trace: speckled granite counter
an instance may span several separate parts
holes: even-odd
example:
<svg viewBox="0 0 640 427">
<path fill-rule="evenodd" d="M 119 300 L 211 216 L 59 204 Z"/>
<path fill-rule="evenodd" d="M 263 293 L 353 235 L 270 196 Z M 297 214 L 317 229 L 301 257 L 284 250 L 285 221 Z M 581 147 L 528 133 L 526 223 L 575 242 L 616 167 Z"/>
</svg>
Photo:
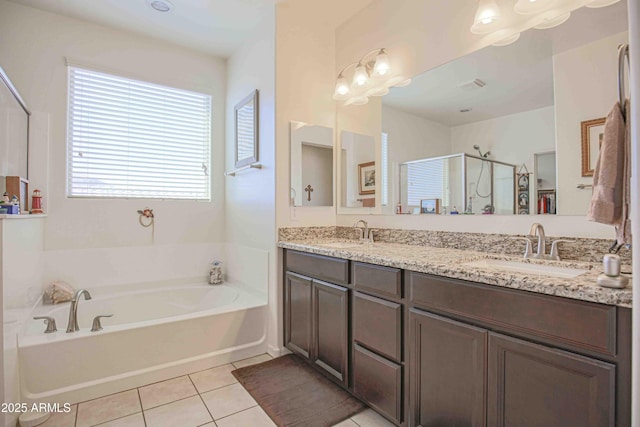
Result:
<svg viewBox="0 0 640 427">
<path fill-rule="evenodd" d="M 525 260 L 520 257 L 475 251 L 381 242 L 344 248 L 335 248 L 324 246 L 328 243 L 337 242 L 335 238 L 310 238 L 302 240 L 280 240 L 278 247 L 289 249 L 392 267 L 509 288 L 624 307 L 632 307 L 632 292 L 630 284 L 626 289 L 612 289 L 600 287 L 596 283 L 596 278 L 603 271 L 600 264 L 573 261 L 565 262 Z M 498 259 L 567 267 L 590 270 L 574 278 L 561 278 L 516 272 L 510 272 L 490 267 L 484 268 L 473 267 L 463 264 L 483 259 Z M 346 242 L 358 243 L 356 241 L 342 240 Z"/>
</svg>

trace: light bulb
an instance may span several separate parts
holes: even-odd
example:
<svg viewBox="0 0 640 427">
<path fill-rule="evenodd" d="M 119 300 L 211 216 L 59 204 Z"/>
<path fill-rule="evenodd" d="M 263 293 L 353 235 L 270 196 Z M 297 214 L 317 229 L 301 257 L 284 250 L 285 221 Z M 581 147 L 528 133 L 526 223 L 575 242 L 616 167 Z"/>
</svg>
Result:
<svg viewBox="0 0 640 427">
<path fill-rule="evenodd" d="M 333 100 L 343 100 L 347 99 L 350 91 L 348 82 L 346 78 L 341 74 L 338 77 L 334 93 Z"/>
<path fill-rule="evenodd" d="M 596 0 L 586 4 L 586 7 L 591 8 L 599 8 L 608 6 L 616 3 L 620 1 L 621 0 Z"/>
<path fill-rule="evenodd" d="M 519 14 L 526 15 L 538 13 L 550 6 L 552 0 L 518 0 L 514 7 L 514 11 Z"/>
<path fill-rule="evenodd" d="M 356 86 L 361 87 L 367 84 L 369 77 L 366 69 L 365 66 L 360 63 L 359 62 L 357 66 L 355 69 L 353 79 L 353 85 Z"/>
<path fill-rule="evenodd" d="M 483 34 L 491 31 L 489 25 L 500 18 L 500 10 L 497 4 L 494 0 L 479 0 L 479 5 L 474 19 L 474 23 L 471 28 L 471 32 L 477 34 Z"/>
<path fill-rule="evenodd" d="M 379 53 L 377 54 L 373 71 L 374 76 L 379 77 L 387 75 L 390 71 L 390 67 L 389 58 L 384 49 L 380 49 Z"/>
<path fill-rule="evenodd" d="M 567 21 L 572 13 L 568 12 L 563 14 L 552 17 L 544 18 L 542 22 L 534 27 L 536 29 L 547 29 L 552 28 L 558 26 Z"/>
</svg>

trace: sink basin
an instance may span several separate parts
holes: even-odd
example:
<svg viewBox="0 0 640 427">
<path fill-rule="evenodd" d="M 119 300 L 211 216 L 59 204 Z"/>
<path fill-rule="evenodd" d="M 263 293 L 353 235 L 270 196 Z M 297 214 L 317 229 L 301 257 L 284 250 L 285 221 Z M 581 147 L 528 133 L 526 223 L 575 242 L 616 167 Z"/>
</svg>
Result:
<svg viewBox="0 0 640 427">
<path fill-rule="evenodd" d="M 350 248 L 362 246 L 362 244 L 357 242 L 331 242 L 329 243 L 319 243 L 318 246 L 320 246 L 338 249 Z"/>
<path fill-rule="evenodd" d="M 534 264 L 512 261 L 488 259 L 484 259 L 463 264 L 465 266 L 489 269 L 494 269 L 533 275 L 538 275 L 561 278 L 574 278 L 587 272 L 588 270 L 564 267 L 554 265 Z"/>
</svg>

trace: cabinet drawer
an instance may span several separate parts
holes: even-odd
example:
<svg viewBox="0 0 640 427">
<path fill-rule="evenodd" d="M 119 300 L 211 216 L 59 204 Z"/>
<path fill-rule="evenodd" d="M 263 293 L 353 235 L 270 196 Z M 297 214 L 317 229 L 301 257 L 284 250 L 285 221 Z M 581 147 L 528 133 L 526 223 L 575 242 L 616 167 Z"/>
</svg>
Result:
<svg viewBox="0 0 640 427">
<path fill-rule="evenodd" d="M 389 358 L 399 362 L 402 360 L 402 308 L 400 304 L 356 292 L 354 296 L 353 311 L 353 340 Z"/>
<path fill-rule="evenodd" d="M 352 282 L 356 289 L 375 294 L 380 296 L 394 298 L 402 298 L 402 291 L 401 270 L 399 269 L 357 262 L 353 262 L 353 278 Z"/>
<path fill-rule="evenodd" d="M 349 261 L 342 259 L 313 254 L 287 250 L 285 257 L 286 269 L 330 282 L 344 285 L 348 284 L 349 275 L 348 274 L 348 267 Z"/>
<path fill-rule="evenodd" d="M 559 342 L 573 348 L 580 348 L 610 355 L 616 355 L 616 307 L 502 288 L 411 272 L 409 276 L 410 300 L 413 305 L 448 313 L 529 337 L 543 338 L 548 341 Z"/>
<path fill-rule="evenodd" d="M 402 367 L 375 354 L 355 344 L 354 349 L 354 394 L 378 411 L 399 424 L 402 420 Z"/>
</svg>

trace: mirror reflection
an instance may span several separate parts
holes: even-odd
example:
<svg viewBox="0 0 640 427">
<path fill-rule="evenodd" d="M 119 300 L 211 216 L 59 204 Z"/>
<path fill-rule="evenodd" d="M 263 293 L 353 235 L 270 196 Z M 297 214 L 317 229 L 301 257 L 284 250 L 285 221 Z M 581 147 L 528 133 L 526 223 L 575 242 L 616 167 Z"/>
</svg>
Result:
<svg viewBox="0 0 640 427">
<path fill-rule="evenodd" d="M 577 184 L 591 184 L 591 179 L 582 177 L 580 124 L 584 121 L 606 116 L 617 97 L 617 46 L 628 39 L 625 1 L 606 8 L 576 10 L 565 24 L 549 30 L 529 30 L 516 43 L 503 47 L 491 46 L 414 77 L 411 86 L 394 89 L 382 99 L 382 131 L 388 135 L 389 160 L 396 172 L 390 175 L 391 206 L 384 213 L 413 212 L 421 200 L 440 199 L 441 214 L 454 212 L 480 214 L 551 214 L 586 215 L 591 191 L 577 188 Z M 419 169 L 432 174 L 441 171 L 428 191 L 418 192 L 419 182 L 429 180 L 416 174 Z M 522 174 L 528 174 L 526 178 L 517 183 Z M 438 159 L 422 162 L 414 161 L 434 158 Z"/>
<path fill-rule="evenodd" d="M 297 206 L 333 206 L 333 128 L 292 121 L 291 126 L 291 138 L 290 142 L 291 162 L 291 171 L 292 205 Z"/>
<path fill-rule="evenodd" d="M 375 208 L 376 190 L 377 185 L 375 160 L 376 156 L 375 141 L 373 136 L 359 134 L 347 131 L 342 131 L 340 137 L 340 203 L 340 207 L 357 208 Z"/>
<path fill-rule="evenodd" d="M 1 187 L 3 187 L 5 182 L 4 176 L 15 176 L 28 179 L 28 141 L 29 111 L 15 88 L 2 68 L 0 67 L 0 177 Z"/>
</svg>

